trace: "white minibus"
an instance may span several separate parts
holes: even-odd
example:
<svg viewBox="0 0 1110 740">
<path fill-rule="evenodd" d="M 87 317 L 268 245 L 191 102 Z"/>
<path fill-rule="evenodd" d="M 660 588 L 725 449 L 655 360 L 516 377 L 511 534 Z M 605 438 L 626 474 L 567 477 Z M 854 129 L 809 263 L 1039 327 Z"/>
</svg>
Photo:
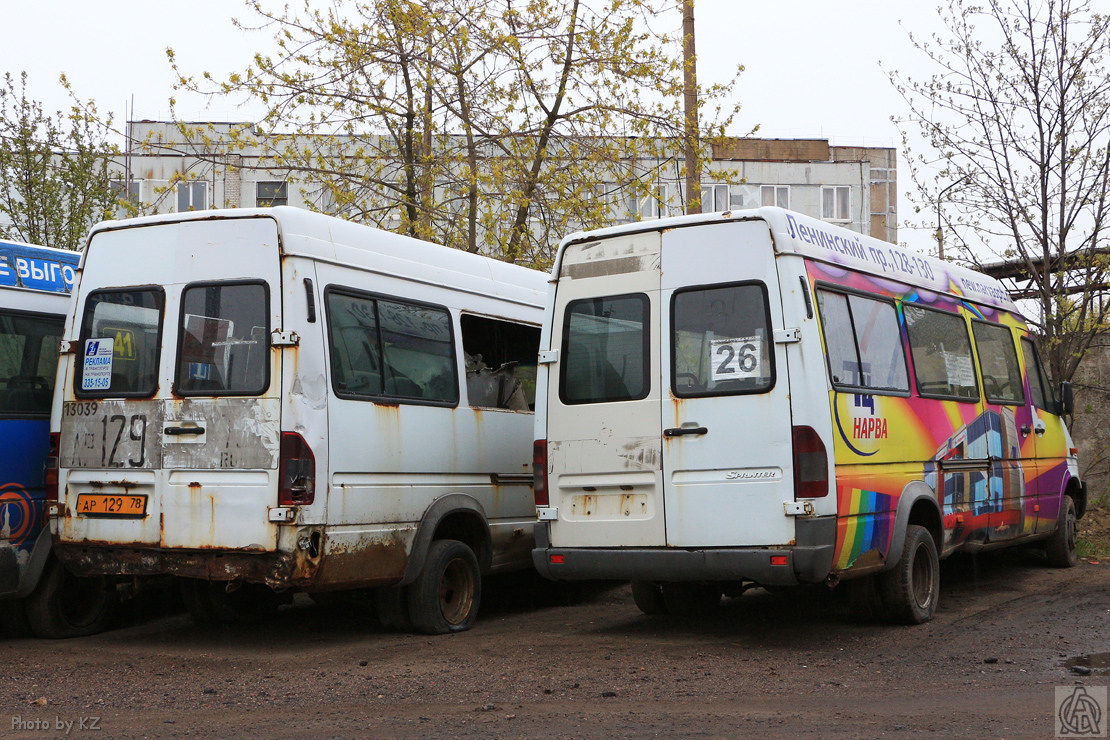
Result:
<svg viewBox="0 0 1110 740">
<path fill-rule="evenodd" d="M 546 274 L 294 208 L 194 212 L 99 224 L 90 234 L 65 335 L 52 428 L 56 433 L 59 492 L 49 511 L 57 555 L 77 573 L 137 577 L 169 574 L 181 577 L 186 606 L 199 621 L 251 620 L 264 616 L 295 591 L 317 593 L 372 589 L 379 616 L 387 625 L 433 633 L 465 630 L 476 618 L 483 574 L 529 566 L 533 539 L 530 451 L 538 341 Z"/>
<path fill-rule="evenodd" d="M 1061 417 L 1071 412 L 1071 390 L 1065 383 L 1058 401 L 1038 357 L 1035 339 L 1002 286 L 990 277 L 776 207 L 639 223 L 569 236 L 558 249 L 541 347 L 534 470 L 538 519 L 535 566 L 550 579 L 630 579 L 637 604 L 645 613 L 697 611 L 756 584 L 768 587 L 874 578 L 885 612 L 896 621 L 919 623 L 933 616 L 939 593 L 939 559 L 951 554 L 1042 541 L 1050 562 L 1064 566 L 1076 563 L 1076 521 L 1087 505 L 1074 445 Z"/>
</svg>

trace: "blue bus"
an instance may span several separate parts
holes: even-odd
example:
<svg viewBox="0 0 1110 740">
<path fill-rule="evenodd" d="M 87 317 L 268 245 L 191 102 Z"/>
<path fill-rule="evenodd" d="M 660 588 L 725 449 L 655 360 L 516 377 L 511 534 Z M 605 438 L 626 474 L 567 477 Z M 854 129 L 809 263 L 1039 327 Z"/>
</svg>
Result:
<svg viewBox="0 0 1110 740">
<path fill-rule="evenodd" d="M 68 637 L 100 631 L 112 614 L 116 592 L 102 579 L 79 579 L 67 572 L 51 554 L 51 540 L 45 517 L 46 495 L 44 465 L 50 449 L 49 421 L 61 338 L 80 253 L 0 240 L 0 619 L 9 634 L 34 634 L 41 637 Z"/>
</svg>

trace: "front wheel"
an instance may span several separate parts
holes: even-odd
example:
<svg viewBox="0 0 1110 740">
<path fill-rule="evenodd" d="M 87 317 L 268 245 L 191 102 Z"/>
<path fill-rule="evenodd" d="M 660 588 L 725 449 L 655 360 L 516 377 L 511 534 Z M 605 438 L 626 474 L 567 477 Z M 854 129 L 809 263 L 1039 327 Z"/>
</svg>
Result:
<svg viewBox="0 0 1110 740">
<path fill-rule="evenodd" d="M 115 614 L 119 603 L 118 595 L 114 587 L 105 576 L 78 577 L 65 568 L 61 562 L 51 557 L 38 585 L 26 599 L 26 614 L 32 632 L 38 637 L 55 639 L 91 635 L 103 631 Z"/>
<path fill-rule="evenodd" d="M 441 634 L 465 631 L 471 627 L 476 617 L 481 595 L 481 578 L 477 559 L 470 547 L 458 540 L 445 539 L 434 541 L 429 549 L 422 572 L 407 589 L 409 613 L 414 629 L 425 634 Z"/>
<path fill-rule="evenodd" d="M 1073 567 L 1078 561 L 1077 528 L 1076 508 L 1073 499 L 1069 496 L 1064 496 L 1059 514 L 1057 528 L 1045 543 L 1045 550 L 1049 564 L 1055 567 Z"/>
<path fill-rule="evenodd" d="M 918 525 L 908 525 L 901 558 L 894 569 L 879 574 L 878 583 L 881 600 L 890 621 L 906 624 L 920 624 L 932 618 L 939 598 L 939 560 L 935 543 L 928 530 Z"/>
</svg>

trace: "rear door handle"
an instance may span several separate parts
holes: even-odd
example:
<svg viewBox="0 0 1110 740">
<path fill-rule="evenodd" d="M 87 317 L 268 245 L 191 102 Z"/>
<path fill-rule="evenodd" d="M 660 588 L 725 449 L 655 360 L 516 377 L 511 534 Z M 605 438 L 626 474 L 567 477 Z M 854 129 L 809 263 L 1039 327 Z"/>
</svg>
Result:
<svg viewBox="0 0 1110 740">
<path fill-rule="evenodd" d="M 194 427 L 166 427 L 163 432 L 168 435 L 200 435 L 205 433 L 205 429 L 201 427 L 192 426 Z"/>
<path fill-rule="evenodd" d="M 665 437 L 674 437 L 688 435 L 702 435 L 707 434 L 708 430 L 705 426 L 695 426 L 685 427 L 681 427 L 664 429 L 663 433 Z"/>
</svg>

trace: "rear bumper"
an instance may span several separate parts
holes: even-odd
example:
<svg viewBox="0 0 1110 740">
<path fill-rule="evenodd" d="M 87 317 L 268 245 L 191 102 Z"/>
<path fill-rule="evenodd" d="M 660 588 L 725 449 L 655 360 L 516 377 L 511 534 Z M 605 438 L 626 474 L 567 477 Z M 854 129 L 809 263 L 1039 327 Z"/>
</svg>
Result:
<svg viewBox="0 0 1110 740">
<path fill-rule="evenodd" d="M 819 517 L 797 521 L 797 544 L 783 547 L 676 549 L 670 548 L 562 548 L 549 546 L 547 526 L 536 527 L 537 548 L 533 550 L 533 563 L 540 574 L 552 580 L 583 580 L 598 579 L 666 581 L 752 581 L 765 585 L 792 585 L 825 581 L 831 569 L 835 545 L 836 517 Z M 773 565 L 772 558 L 785 558 L 785 564 Z M 552 563 L 552 556 L 561 556 L 562 562 Z"/>
<path fill-rule="evenodd" d="M 90 545 L 71 543 L 55 543 L 55 554 L 76 575 L 143 576 L 170 575 L 214 581 L 239 581 L 265 584 L 275 588 L 309 587 L 315 579 L 318 563 L 307 558 L 303 552 L 291 553 L 276 552 L 250 553 L 238 551 L 206 551 Z"/>
</svg>

